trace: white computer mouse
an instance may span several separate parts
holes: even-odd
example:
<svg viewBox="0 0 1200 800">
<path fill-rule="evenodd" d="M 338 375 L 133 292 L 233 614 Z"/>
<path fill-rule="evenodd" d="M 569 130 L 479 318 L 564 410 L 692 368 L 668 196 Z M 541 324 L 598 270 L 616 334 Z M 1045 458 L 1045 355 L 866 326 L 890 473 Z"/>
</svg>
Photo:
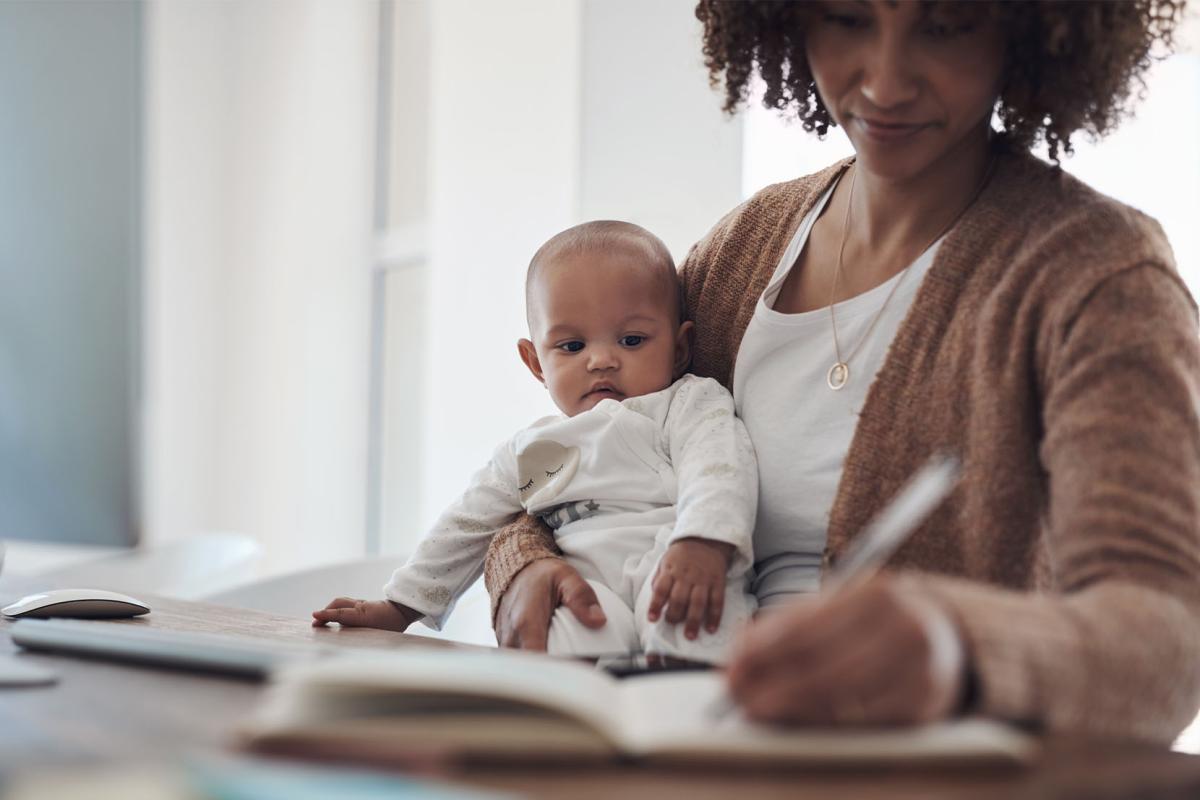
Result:
<svg viewBox="0 0 1200 800">
<path fill-rule="evenodd" d="M 107 590 L 91 589 L 60 589 L 29 595 L 0 610 L 4 616 L 18 618 L 41 618 L 62 617 L 85 618 L 126 618 L 150 613 L 148 605 L 129 596 Z"/>
</svg>

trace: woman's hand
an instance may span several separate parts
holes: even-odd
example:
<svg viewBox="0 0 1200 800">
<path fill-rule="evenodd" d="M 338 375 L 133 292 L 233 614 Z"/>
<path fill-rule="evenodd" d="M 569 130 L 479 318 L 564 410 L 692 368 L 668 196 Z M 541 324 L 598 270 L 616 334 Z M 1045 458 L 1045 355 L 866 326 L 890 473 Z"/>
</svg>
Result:
<svg viewBox="0 0 1200 800">
<path fill-rule="evenodd" d="M 599 628 L 605 624 L 606 619 L 593 590 L 574 568 L 561 558 L 543 558 L 529 564 L 518 572 L 501 598 L 495 622 L 497 640 L 501 646 L 540 651 L 545 651 L 550 621 L 558 605 L 565 605 L 581 623 L 590 628 Z"/>
<path fill-rule="evenodd" d="M 965 689 L 966 657 L 960 634 L 948 615 L 921 594 L 919 583 L 879 578 L 821 597 L 800 601 L 779 611 L 766 611 L 745 630 L 735 648 L 727 676 L 731 695 L 751 719 L 774 723 L 826 725 L 906 725 L 950 717 L 960 709 Z"/>
</svg>

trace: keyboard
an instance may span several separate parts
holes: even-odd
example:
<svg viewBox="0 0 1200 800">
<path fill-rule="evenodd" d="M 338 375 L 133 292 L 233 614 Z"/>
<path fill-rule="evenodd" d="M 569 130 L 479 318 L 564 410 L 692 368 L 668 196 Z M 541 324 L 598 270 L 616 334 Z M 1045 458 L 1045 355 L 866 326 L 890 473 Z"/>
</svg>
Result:
<svg viewBox="0 0 1200 800">
<path fill-rule="evenodd" d="M 330 656 L 337 652 L 334 648 L 271 643 L 252 637 L 202 632 L 189 632 L 122 624 L 73 619 L 20 619 L 10 627 L 12 642 L 26 649 L 208 672 L 258 679 L 263 679 L 279 666 Z"/>
</svg>

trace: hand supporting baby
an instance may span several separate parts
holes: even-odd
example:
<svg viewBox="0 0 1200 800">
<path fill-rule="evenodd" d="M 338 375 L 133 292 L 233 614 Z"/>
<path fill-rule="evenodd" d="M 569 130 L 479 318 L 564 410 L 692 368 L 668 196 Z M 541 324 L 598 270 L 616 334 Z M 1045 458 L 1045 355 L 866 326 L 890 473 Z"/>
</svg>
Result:
<svg viewBox="0 0 1200 800">
<path fill-rule="evenodd" d="M 387 600 L 369 601 L 343 597 L 338 597 L 330 602 L 325 608 L 313 612 L 313 627 L 321 627 L 333 621 L 345 627 L 368 627 L 402 632 L 423 616 L 420 612 L 398 603 Z"/>
<path fill-rule="evenodd" d="M 652 622 L 657 622 L 665 609 L 665 620 L 672 624 L 685 623 L 684 636 L 690 640 L 697 639 L 702 621 L 710 634 L 718 630 L 723 610 L 727 572 L 735 549 L 733 545 L 715 540 L 689 537 L 680 539 L 671 544 L 662 558 L 651 584 L 652 594 L 647 618 Z"/>
<path fill-rule="evenodd" d="M 661 559 L 651 585 L 652 593 L 648 611 L 649 621 L 656 622 L 662 616 L 670 624 L 685 623 L 684 635 L 692 641 L 698 637 L 701 624 L 711 633 L 717 632 L 722 616 L 727 573 L 735 548 L 732 544 L 689 536 L 671 544 Z M 421 612 L 388 600 L 369 601 L 339 596 L 319 610 L 312 612 L 314 628 L 337 622 L 344 627 L 368 627 L 402 632 L 423 616 Z"/>
</svg>

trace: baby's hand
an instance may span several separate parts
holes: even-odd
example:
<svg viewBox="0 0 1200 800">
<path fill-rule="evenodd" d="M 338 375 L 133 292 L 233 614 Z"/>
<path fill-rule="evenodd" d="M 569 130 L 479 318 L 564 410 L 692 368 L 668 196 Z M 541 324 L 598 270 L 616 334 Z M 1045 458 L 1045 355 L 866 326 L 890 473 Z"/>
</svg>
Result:
<svg viewBox="0 0 1200 800">
<path fill-rule="evenodd" d="M 702 620 L 710 634 L 718 629 L 723 609 L 726 575 L 735 547 L 727 543 L 697 538 L 683 538 L 671 544 L 659 564 L 651 586 L 652 594 L 647 618 L 655 623 L 666 606 L 666 621 L 673 624 L 685 621 L 684 635 L 689 639 L 696 639 Z"/>
<path fill-rule="evenodd" d="M 330 602 L 325 608 L 313 612 L 313 627 L 320 627 L 333 621 L 345 627 L 369 627 L 403 632 L 411 624 L 421 618 L 422 614 L 403 605 L 386 600 L 368 601 L 339 597 Z"/>
</svg>

